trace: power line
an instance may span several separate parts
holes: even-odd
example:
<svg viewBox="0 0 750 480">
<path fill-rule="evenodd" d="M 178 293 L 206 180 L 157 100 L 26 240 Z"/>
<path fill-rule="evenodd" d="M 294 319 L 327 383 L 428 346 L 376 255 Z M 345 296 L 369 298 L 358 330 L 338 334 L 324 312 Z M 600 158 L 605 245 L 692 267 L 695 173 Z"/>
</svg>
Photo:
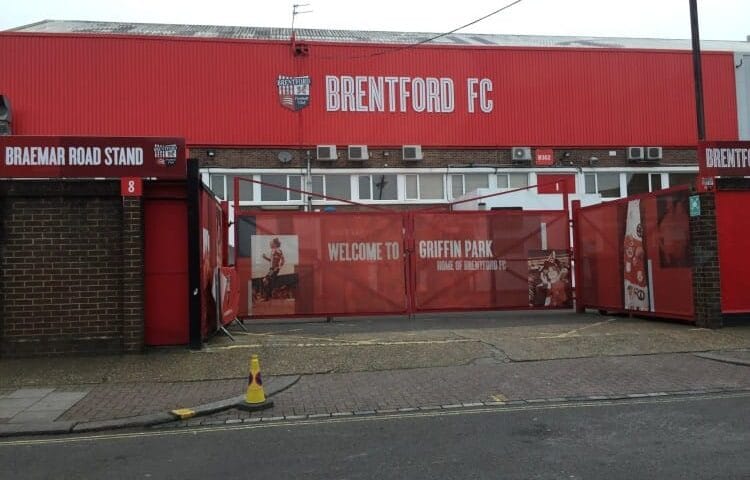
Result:
<svg viewBox="0 0 750 480">
<path fill-rule="evenodd" d="M 344 59 L 359 59 L 380 56 L 397 52 L 417 47 L 457 32 L 463 29 L 476 24 L 482 21 L 516 5 L 522 2 L 524 0 L 516 0 L 485 15 L 470 22 L 447 32 L 442 33 L 426 39 L 412 44 L 405 45 L 395 48 L 380 51 L 365 55 L 353 56 L 332 56 L 318 57 L 324 59 L 333 59 L 337 58 Z"/>
<path fill-rule="evenodd" d="M 513 6 L 522 2 L 524 0 L 516 0 L 484 16 L 474 20 L 464 25 L 458 27 L 450 31 L 443 33 L 437 35 L 419 42 L 401 47 L 395 50 L 396 51 L 412 48 L 422 45 L 451 34 L 480 22 L 505 10 Z M 373 54 L 374 57 L 377 54 Z"/>
</svg>

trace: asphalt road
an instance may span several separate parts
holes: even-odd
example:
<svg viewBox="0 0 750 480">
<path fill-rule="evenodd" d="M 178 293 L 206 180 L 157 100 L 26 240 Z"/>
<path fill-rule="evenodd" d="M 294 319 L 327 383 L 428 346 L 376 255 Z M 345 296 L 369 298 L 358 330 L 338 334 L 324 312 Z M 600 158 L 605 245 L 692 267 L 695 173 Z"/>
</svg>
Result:
<svg viewBox="0 0 750 480">
<path fill-rule="evenodd" d="M 358 417 L 315 421 L 250 424 L 190 430 L 172 430 L 105 434 L 93 436 L 0 441 L 2 479 L 134 479 L 143 478 L 188 479 L 230 478 L 391 479 L 471 479 L 475 478 L 510 479 L 731 479 L 750 478 L 750 394 L 736 395 L 650 399 L 635 401 L 537 405 L 443 412 L 420 412 L 389 417 Z"/>
</svg>

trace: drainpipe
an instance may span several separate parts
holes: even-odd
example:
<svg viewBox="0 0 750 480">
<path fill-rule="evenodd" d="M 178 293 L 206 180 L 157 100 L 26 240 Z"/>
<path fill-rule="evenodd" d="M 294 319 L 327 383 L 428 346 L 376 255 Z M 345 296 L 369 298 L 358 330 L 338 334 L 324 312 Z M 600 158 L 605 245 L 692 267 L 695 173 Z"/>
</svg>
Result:
<svg viewBox="0 0 750 480">
<path fill-rule="evenodd" d="M 312 190 L 311 162 L 311 154 L 310 150 L 306 150 L 306 164 L 305 187 L 302 189 L 307 192 L 311 192 Z M 307 193 L 305 204 L 304 211 L 308 212 L 312 211 L 312 196 Z"/>
</svg>

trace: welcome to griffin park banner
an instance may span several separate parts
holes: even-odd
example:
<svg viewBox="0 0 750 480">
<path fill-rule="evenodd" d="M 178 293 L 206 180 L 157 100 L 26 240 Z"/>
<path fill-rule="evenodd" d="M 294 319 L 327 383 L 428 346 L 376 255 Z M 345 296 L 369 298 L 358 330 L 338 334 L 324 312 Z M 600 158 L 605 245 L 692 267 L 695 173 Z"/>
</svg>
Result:
<svg viewBox="0 0 750 480">
<path fill-rule="evenodd" d="M 520 308 L 569 308 L 572 304 L 570 260 L 567 241 L 567 224 L 564 212 L 359 213 L 259 212 L 238 217 L 237 240 L 237 266 L 240 288 L 240 315 L 253 317 L 311 315 L 394 314 L 415 311 Z"/>
</svg>

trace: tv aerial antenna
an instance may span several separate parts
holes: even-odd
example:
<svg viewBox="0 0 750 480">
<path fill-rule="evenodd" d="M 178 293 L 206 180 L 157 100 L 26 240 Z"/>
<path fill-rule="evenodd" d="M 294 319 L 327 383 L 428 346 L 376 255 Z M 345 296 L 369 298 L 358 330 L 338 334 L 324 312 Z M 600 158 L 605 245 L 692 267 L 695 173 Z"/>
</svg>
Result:
<svg viewBox="0 0 750 480">
<path fill-rule="evenodd" d="M 295 35 L 295 22 L 296 16 L 301 14 L 310 13 L 314 10 L 311 9 L 307 10 L 302 10 L 302 9 L 311 5 L 311 4 L 307 3 L 305 4 L 294 4 L 293 6 L 292 19 L 292 23 L 291 27 L 292 37 L 296 36 Z"/>
</svg>

